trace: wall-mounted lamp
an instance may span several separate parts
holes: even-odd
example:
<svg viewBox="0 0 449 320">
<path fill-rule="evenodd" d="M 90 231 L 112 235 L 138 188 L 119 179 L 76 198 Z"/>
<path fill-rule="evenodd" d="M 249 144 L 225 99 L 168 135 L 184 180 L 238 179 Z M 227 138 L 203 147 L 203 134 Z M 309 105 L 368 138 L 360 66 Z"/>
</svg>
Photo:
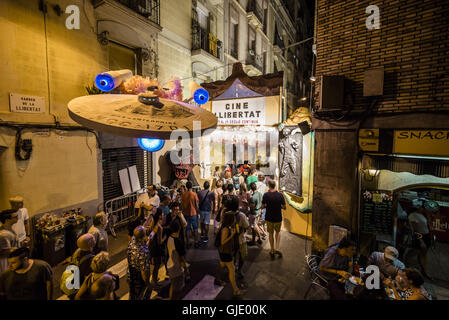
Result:
<svg viewBox="0 0 449 320">
<path fill-rule="evenodd" d="M 368 173 L 371 177 L 375 177 L 379 174 L 379 170 L 375 169 L 368 169 Z"/>
<path fill-rule="evenodd" d="M 315 76 L 311 76 L 310 79 L 310 81 L 315 82 L 316 81 L 316 77 Z"/>
</svg>

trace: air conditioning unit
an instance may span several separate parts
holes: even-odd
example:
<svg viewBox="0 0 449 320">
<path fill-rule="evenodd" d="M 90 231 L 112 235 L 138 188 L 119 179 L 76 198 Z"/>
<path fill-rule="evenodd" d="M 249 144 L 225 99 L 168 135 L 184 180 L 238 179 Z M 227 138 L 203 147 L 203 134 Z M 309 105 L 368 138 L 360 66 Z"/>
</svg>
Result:
<svg viewBox="0 0 449 320">
<path fill-rule="evenodd" d="M 320 88 L 320 107 L 318 111 L 331 111 L 340 110 L 344 108 L 344 81 L 345 77 L 338 75 L 324 75 L 321 77 Z"/>
</svg>

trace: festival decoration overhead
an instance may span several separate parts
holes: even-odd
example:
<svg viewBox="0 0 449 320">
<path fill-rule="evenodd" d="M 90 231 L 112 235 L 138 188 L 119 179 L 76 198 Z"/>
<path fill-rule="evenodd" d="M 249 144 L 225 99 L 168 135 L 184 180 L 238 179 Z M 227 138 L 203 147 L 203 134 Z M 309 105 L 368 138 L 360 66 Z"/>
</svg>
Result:
<svg viewBox="0 0 449 320">
<path fill-rule="evenodd" d="M 98 76 L 95 82 L 99 89 L 104 88 L 119 93 L 117 94 L 103 94 L 84 96 L 73 99 L 68 104 L 68 111 L 71 118 L 82 125 L 92 129 L 113 134 L 138 138 L 165 139 L 170 139 L 171 134 L 174 130 L 181 129 L 194 133 L 193 121 L 199 121 L 198 129 L 203 131 L 217 126 L 217 118 L 212 113 L 202 108 L 182 102 L 182 87 L 179 79 L 175 78 L 171 79 L 167 85 L 168 88 L 162 88 L 157 81 L 139 76 L 132 76 L 125 70 L 106 72 Z"/>
<path fill-rule="evenodd" d="M 195 102 L 200 105 L 207 103 L 209 99 L 209 95 L 208 92 L 204 89 L 202 88 L 198 88 L 194 93 L 193 97 Z"/>
<path fill-rule="evenodd" d="M 140 138 L 139 137 L 138 142 L 139 146 L 145 151 L 154 152 L 161 150 L 165 144 L 165 140 L 158 139 Z"/>
</svg>

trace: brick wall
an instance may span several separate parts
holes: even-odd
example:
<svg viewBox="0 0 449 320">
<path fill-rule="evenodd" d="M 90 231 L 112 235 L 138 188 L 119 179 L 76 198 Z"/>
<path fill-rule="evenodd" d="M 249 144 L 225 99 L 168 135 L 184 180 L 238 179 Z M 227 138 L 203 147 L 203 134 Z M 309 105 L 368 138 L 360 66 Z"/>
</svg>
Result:
<svg viewBox="0 0 449 320">
<path fill-rule="evenodd" d="M 363 97 L 363 79 L 364 71 L 371 68 L 384 67 L 384 94 L 380 101 L 378 112 L 396 112 L 449 109 L 449 1 L 442 0 L 318 0 L 317 43 L 317 52 L 316 69 L 317 81 L 315 96 L 319 98 L 319 81 L 322 74 L 342 75 L 351 80 L 356 108 L 366 108 L 369 99 Z M 364 12 L 369 5 L 377 5 L 380 10 L 380 29 L 368 31 L 365 22 L 369 15 Z M 315 105 L 319 105 L 319 100 L 315 99 Z"/>
</svg>

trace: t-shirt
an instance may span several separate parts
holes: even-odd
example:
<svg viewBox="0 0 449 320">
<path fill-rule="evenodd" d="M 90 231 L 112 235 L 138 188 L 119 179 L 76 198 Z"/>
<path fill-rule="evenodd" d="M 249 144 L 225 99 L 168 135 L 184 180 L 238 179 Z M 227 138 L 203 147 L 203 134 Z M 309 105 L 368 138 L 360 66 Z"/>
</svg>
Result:
<svg viewBox="0 0 449 320">
<path fill-rule="evenodd" d="M 95 248 L 94 246 L 94 251 L 95 253 L 99 253 L 101 251 L 107 251 L 108 249 L 108 237 L 107 233 L 104 229 L 96 227 L 97 226 L 92 225 L 88 232 L 89 233 L 93 235 L 96 241 Z"/>
<path fill-rule="evenodd" d="M 255 205 L 254 208 L 252 208 L 250 213 L 254 215 L 259 215 L 261 212 L 262 199 L 263 197 L 262 193 L 258 191 L 255 191 L 251 198 L 250 203 L 252 203 Z"/>
<path fill-rule="evenodd" d="M 163 206 L 161 205 L 160 207 L 165 216 L 168 216 L 166 215 L 170 214 L 170 208 L 167 206 Z"/>
<path fill-rule="evenodd" d="M 324 251 L 324 256 L 319 265 L 320 269 L 322 267 L 330 269 L 333 269 L 347 271 L 349 270 L 349 263 L 352 259 L 347 256 L 343 256 L 339 255 L 337 250 L 338 244 L 335 244 Z M 329 273 L 323 271 L 319 271 L 319 273 L 329 280 L 334 280 L 339 277 L 337 274 Z"/>
<path fill-rule="evenodd" d="M 247 183 L 249 189 L 251 184 L 251 183 L 256 182 L 257 184 L 258 178 L 256 176 L 252 175 L 247 178 Z"/>
<path fill-rule="evenodd" d="M 242 175 L 245 176 L 249 176 L 251 172 L 251 167 L 248 165 L 244 165 L 240 167 Z"/>
<path fill-rule="evenodd" d="M 212 210 L 212 202 L 216 201 L 215 200 L 215 196 L 214 193 L 209 190 L 203 190 L 199 192 L 198 191 L 199 206 L 199 210 L 202 211 L 211 212 Z"/>
<path fill-rule="evenodd" d="M 285 204 L 285 200 L 281 193 L 280 193 L 276 191 L 269 191 L 264 194 L 262 200 L 262 204 L 266 205 L 266 211 L 265 220 L 269 222 L 282 222 L 282 215 L 281 206 Z"/>
<path fill-rule="evenodd" d="M 265 183 L 260 181 L 257 181 L 256 184 L 257 188 L 257 192 L 258 191 L 263 195 L 267 190 L 268 189 Z"/>
<path fill-rule="evenodd" d="M 23 242 L 26 238 L 26 231 L 24 222 L 29 219 L 29 217 L 28 212 L 26 208 L 22 208 L 17 211 L 18 215 L 18 222 L 13 225 L 12 224 L 12 229 L 16 234 L 19 242 Z"/>
<path fill-rule="evenodd" d="M 52 270 L 49 264 L 44 261 L 35 259 L 31 268 L 25 274 L 19 274 L 14 271 L 9 270 L 0 275 L 0 292 L 5 294 L 7 300 L 47 300 L 47 292 L 46 281 L 52 281 Z"/>
<path fill-rule="evenodd" d="M 198 202 L 198 197 L 196 193 L 192 191 L 186 191 L 182 196 L 182 202 L 183 212 L 184 216 L 193 216 L 197 215 L 196 209 L 195 208 L 195 204 L 197 200 Z"/>
<path fill-rule="evenodd" d="M 249 204 L 251 197 L 250 193 L 246 192 L 244 193 L 240 193 L 239 191 L 238 195 L 239 201 L 239 210 L 244 213 L 247 214 L 248 214 L 249 210 Z"/>
<path fill-rule="evenodd" d="M 152 206 L 155 208 L 159 207 L 160 203 L 160 199 L 157 193 L 152 197 L 150 198 L 147 192 L 140 194 L 136 201 L 134 207 L 135 208 L 139 208 L 141 204 L 142 203 L 143 203 L 147 206 Z"/>
<path fill-rule="evenodd" d="M 370 256 L 368 260 L 370 265 L 374 265 L 378 266 L 381 272 L 388 277 L 390 277 L 394 278 L 396 275 L 398 270 L 401 270 L 405 269 L 405 265 L 399 260 L 398 259 L 394 260 L 392 264 L 388 262 L 384 259 L 384 253 L 382 252 L 373 252 Z"/>
<path fill-rule="evenodd" d="M 10 249 L 13 247 L 17 247 L 17 237 L 15 233 L 13 231 L 1 228 L 0 229 L 0 250 L 4 251 L 2 250 Z M 3 257 L 0 257 L 0 274 L 8 268 L 8 265 L 7 256 Z"/>
<path fill-rule="evenodd" d="M 425 216 L 423 214 L 416 212 L 412 212 L 408 217 L 410 222 L 412 222 L 416 223 L 416 230 L 413 231 L 423 234 L 424 235 L 425 235 L 429 233 L 429 229 L 427 224 L 427 220 Z"/>
<path fill-rule="evenodd" d="M 91 252 L 87 251 L 83 251 L 78 248 L 74 253 L 71 258 L 71 263 L 76 265 L 79 267 L 80 275 L 80 284 L 82 284 L 87 276 L 92 272 L 91 266 L 91 262 L 94 256 Z M 86 257 L 87 255 L 87 258 L 83 258 Z"/>
</svg>

